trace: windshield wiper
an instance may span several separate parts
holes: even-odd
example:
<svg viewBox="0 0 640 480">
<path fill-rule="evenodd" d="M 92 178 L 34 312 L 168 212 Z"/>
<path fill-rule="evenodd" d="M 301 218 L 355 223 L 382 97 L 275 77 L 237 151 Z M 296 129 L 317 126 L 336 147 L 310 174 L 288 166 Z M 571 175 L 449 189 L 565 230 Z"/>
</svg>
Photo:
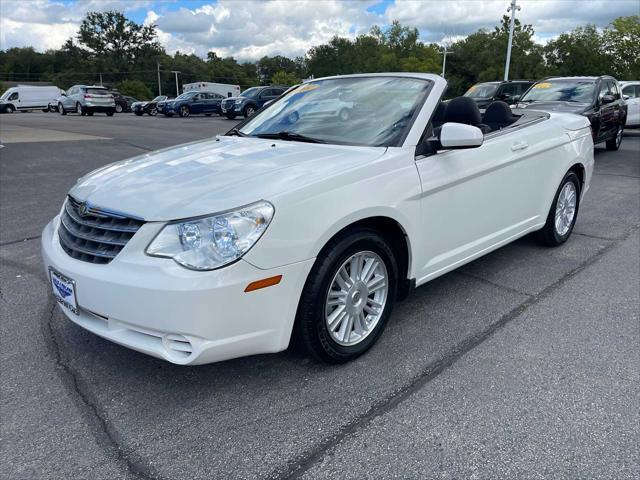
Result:
<svg viewBox="0 0 640 480">
<path fill-rule="evenodd" d="M 253 136 L 260 138 L 277 139 L 295 141 L 305 142 L 310 143 L 326 143 L 325 141 L 318 139 L 299 134 L 294 132 L 285 131 L 281 131 L 276 133 L 267 133 L 257 134 Z"/>
<path fill-rule="evenodd" d="M 234 128 L 225 135 L 232 136 L 247 137 L 248 135 L 244 133 L 240 132 L 238 128 Z"/>
</svg>

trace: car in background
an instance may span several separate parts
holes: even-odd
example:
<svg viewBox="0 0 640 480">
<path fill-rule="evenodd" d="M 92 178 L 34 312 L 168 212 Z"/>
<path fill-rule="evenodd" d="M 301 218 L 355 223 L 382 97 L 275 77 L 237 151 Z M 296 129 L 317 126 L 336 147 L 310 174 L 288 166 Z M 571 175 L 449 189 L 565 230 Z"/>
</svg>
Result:
<svg viewBox="0 0 640 480">
<path fill-rule="evenodd" d="M 640 81 L 623 81 L 618 83 L 622 90 L 622 94 L 628 108 L 626 123 L 626 127 L 640 127 Z"/>
<path fill-rule="evenodd" d="M 131 112 L 131 104 L 139 101 L 131 97 L 124 96 L 116 91 L 109 91 L 114 97 L 115 105 L 115 109 L 116 113 Z"/>
<path fill-rule="evenodd" d="M 56 99 L 62 91 L 58 87 L 52 86 L 21 86 L 12 87 L 6 90 L 0 97 L 0 113 L 12 113 L 16 111 L 24 111 L 37 110 L 48 111 L 50 103 Z"/>
<path fill-rule="evenodd" d="M 237 97 L 229 97 L 222 101 L 222 114 L 228 118 L 233 120 L 237 115 L 242 115 L 246 118 L 250 117 L 259 109 L 263 107 L 265 103 L 275 99 L 284 93 L 287 89 L 286 87 L 270 86 L 262 86 L 260 87 L 253 87 L 246 90 Z"/>
<path fill-rule="evenodd" d="M 142 116 L 145 113 L 151 116 L 156 116 L 158 112 L 157 104 L 167 100 L 168 96 L 163 95 L 159 95 L 150 101 L 144 101 L 134 102 L 131 106 L 131 111 L 138 116 Z"/>
<path fill-rule="evenodd" d="M 210 117 L 213 113 L 221 114 L 221 103 L 224 98 L 220 93 L 206 92 L 190 91 L 182 94 L 174 99 L 158 103 L 158 111 L 169 117 L 177 114 L 181 117 L 187 117 L 193 114 L 203 114 Z"/>
<path fill-rule="evenodd" d="M 464 96 L 472 98 L 477 104 L 479 108 L 484 109 L 491 103 L 498 100 L 511 104 L 516 103 L 519 98 L 534 82 L 529 80 L 513 80 L 509 81 L 498 81 L 477 83 L 468 89 Z"/>
<path fill-rule="evenodd" d="M 607 150 L 617 150 L 620 146 L 627 115 L 627 106 L 623 98 L 617 81 L 612 76 L 586 76 L 584 77 L 551 77 L 537 82 L 520 98 L 516 108 L 521 109 L 532 109 L 555 112 L 569 112 L 585 116 L 589 119 L 591 126 L 594 144 L 605 142 Z"/>
<path fill-rule="evenodd" d="M 75 85 L 70 88 L 58 98 L 58 113 L 65 115 L 70 112 L 75 112 L 83 116 L 87 115 L 90 116 L 97 112 L 104 113 L 108 116 L 113 116 L 116 110 L 116 106 L 113 95 L 103 86 L 99 86 Z"/>
</svg>

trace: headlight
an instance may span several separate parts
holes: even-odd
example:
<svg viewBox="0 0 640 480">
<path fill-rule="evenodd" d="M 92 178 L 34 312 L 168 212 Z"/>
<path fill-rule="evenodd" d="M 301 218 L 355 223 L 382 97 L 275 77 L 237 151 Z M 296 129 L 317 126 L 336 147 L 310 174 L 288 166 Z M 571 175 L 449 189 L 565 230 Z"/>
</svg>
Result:
<svg viewBox="0 0 640 480">
<path fill-rule="evenodd" d="M 235 100 L 234 103 L 237 105 L 241 104 L 244 101 L 241 99 L 237 99 L 239 100 Z"/>
<path fill-rule="evenodd" d="M 274 207 L 268 202 L 263 201 L 235 210 L 198 218 L 167 224 L 147 247 L 146 253 L 151 256 L 171 258 L 186 268 L 197 270 L 213 270 L 228 264 L 240 258 L 251 249 L 267 228 L 274 214 Z"/>
</svg>

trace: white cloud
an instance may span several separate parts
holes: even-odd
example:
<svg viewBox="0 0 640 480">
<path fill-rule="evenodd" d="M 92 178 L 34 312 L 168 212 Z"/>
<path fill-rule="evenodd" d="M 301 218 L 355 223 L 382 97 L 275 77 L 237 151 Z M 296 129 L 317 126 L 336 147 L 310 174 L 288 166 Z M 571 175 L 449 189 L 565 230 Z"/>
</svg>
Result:
<svg viewBox="0 0 640 480">
<path fill-rule="evenodd" d="M 80 0 L 70 3 L 59 0 L 0 0 L 0 48 L 31 45 L 40 50 L 60 47 L 67 38 L 74 35 L 86 11 L 114 9 L 142 13 L 146 24 L 157 23 L 160 43 L 171 53 L 178 51 L 204 56 L 212 50 L 223 56 L 232 55 L 241 60 L 255 60 L 264 55 L 283 54 L 291 57 L 302 55 L 312 46 L 327 42 L 335 35 L 351 38 L 368 31 L 373 24 L 387 24 L 396 19 L 405 25 L 419 27 L 423 41 L 441 41 L 446 37 L 459 39 L 483 27 L 492 29 L 506 12 L 509 0 L 394 0 L 382 14 L 368 13 L 367 8 L 378 4 L 380 0 L 219 0 L 192 8 L 187 1 L 178 5 L 158 0 Z M 639 14 L 638 0 L 517 0 L 522 9 L 516 15 L 522 22 L 534 25 L 537 40 L 545 41 L 585 23 L 595 23 L 601 28 L 617 16 Z"/>
</svg>

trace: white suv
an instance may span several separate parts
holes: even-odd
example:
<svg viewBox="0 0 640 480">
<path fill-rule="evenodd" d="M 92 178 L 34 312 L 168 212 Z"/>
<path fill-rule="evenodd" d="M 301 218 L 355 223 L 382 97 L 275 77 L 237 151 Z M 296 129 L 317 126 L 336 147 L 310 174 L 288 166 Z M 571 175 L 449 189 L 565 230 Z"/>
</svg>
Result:
<svg viewBox="0 0 640 480">
<path fill-rule="evenodd" d="M 115 109 L 115 103 L 113 95 L 103 86 L 93 86 L 77 85 L 70 88 L 58 98 L 58 111 L 61 115 L 65 115 L 69 112 L 75 112 L 81 115 L 87 115 L 91 116 L 95 112 L 100 112 L 105 113 L 109 116 L 114 115 Z"/>
</svg>

